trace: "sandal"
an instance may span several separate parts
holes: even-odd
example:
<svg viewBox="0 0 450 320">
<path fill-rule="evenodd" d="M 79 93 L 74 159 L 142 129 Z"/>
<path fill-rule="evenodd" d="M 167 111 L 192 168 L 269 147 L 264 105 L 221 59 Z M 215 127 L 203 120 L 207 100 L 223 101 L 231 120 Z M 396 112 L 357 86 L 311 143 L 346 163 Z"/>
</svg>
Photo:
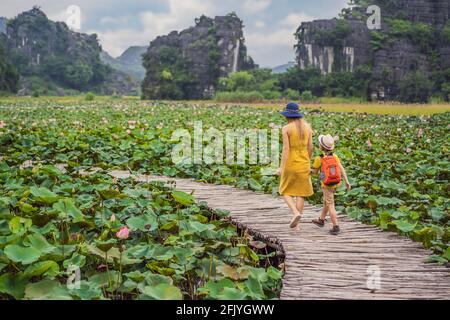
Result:
<svg viewBox="0 0 450 320">
<path fill-rule="evenodd" d="M 331 235 L 337 235 L 341 233 L 341 230 L 339 226 L 335 226 L 329 231 Z"/>
<path fill-rule="evenodd" d="M 301 219 L 302 215 L 300 214 L 297 215 L 291 220 L 290 227 L 293 229 L 297 227 Z"/>
<path fill-rule="evenodd" d="M 326 219 L 323 220 L 319 218 L 316 220 L 312 220 L 312 223 L 321 228 L 325 226 Z"/>
</svg>

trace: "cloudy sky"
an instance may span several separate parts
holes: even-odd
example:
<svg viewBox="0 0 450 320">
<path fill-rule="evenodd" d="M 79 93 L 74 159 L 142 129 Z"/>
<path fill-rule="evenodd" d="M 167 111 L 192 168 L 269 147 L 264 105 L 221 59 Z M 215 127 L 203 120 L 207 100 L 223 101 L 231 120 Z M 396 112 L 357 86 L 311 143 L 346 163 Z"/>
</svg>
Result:
<svg viewBox="0 0 450 320">
<path fill-rule="evenodd" d="M 56 0 L 0 0 L 0 16 L 13 17 L 22 11 L 29 10 L 34 5 L 38 5 L 52 20 L 65 21 L 69 18 L 67 8 L 72 5 L 78 6 L 81 11 L 81 32 L 90 33 L 97 33 L 103 48 L 113 56 L 118 56 L 127 48 L 132 45 L 146 45 L 157 36 L 166 34 L 171 31 L 184 29 L 194 24 L 194 19 L 202 14 L 210 16 L 223 15 L 235 11 L 244 22 L 245 28 L 244 32 L 249 52 L 256 62 L 264 67 L 272 67 L 294 60 L 293 46 L 295 42 L 293 34 L 302 21 L 336 17 L 349 0 L 211 0 Z"/>
</svg>

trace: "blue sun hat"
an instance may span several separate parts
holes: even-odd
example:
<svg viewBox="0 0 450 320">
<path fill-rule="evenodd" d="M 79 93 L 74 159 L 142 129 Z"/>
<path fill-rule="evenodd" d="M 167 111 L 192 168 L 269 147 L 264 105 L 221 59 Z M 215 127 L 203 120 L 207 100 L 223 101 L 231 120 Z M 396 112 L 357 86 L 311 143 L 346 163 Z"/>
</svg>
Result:
<svg viewBox="0 0 450 320">
<path fill-rule="evenodd" d="M 279 113 L 282 115 L 286 117 L 287 118 L 302 118 L 304 117 L 303 113 L 300 112 L 298 103 L 292 102 L 287 104 L 285 110 Z"/>
</svg>

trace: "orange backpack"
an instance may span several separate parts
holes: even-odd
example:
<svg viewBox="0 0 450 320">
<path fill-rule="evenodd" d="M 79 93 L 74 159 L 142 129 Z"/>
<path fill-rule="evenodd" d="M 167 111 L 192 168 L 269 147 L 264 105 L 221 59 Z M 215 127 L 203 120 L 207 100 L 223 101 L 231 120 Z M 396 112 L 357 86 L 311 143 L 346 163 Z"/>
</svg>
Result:
<svg viewBox="0 0 450 320">
<path fill-rule="evenodd" d="M 337 185 L 342 182 L 341 181 L 341 172 L 340 167 L 338 161 L 334 156 L 333 154 L 329 155 L 325 155 L 321 156 L 322 160 L 322 165 L 321 176 L 323 184 L 330 187 Z"/>
</svg>

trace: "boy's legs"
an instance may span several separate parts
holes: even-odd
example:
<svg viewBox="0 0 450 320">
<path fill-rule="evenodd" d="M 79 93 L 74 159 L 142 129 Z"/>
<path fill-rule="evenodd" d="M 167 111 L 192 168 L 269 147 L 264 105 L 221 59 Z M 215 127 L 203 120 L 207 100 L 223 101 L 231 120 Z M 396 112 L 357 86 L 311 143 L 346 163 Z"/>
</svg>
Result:
<svg viewBox="0 0 450 320">
<path fill-rule="evenodd" d="M 328 213 L 329 209 L 328 205 L 325 203 L 324 202 L 323 207 L 320 218 L 321 220 L 325 220 Z"/>
<path fill-rule="evenodd" d="M 327 206 L 331 221 L 334 227 L 338 225 L 337 214 L 335 207 L 334 195 L 335 191 L 334 189 L 325 187 L 324 189 L 323 187 L 324 201 L 325 205 Z"/>
<path fill-rule="evenodd" d="M 331 221 L 333 225 L 334 226 L 338 226 L 338 222 L 337 213 L 335 209 L 335 205 L 334 204 L 329 206 L 329 213 Z"/>
<path fill-rule="evenodd" d="M 311 221 L 316 225 L 320 227 L 324 227 L 327 214 L 329 210 L 329 205 L 328 207 L 327 202 L 325 196 L 325 191 L 324 189 L 323 198 L 323 208 L 319 219 L 315 219 Z"/>
<path fill-rule="evenodd" d="M 333 225 L 333 228 L 329 232 L 333 235 L 338 235 L 341 231 L 338 223 L 337 214 L 335 207 L 334 197 L 335 189 L 328 188 L 324 188 L 324 198 L 328 206 L 330 218 Z"/>
</svg>

